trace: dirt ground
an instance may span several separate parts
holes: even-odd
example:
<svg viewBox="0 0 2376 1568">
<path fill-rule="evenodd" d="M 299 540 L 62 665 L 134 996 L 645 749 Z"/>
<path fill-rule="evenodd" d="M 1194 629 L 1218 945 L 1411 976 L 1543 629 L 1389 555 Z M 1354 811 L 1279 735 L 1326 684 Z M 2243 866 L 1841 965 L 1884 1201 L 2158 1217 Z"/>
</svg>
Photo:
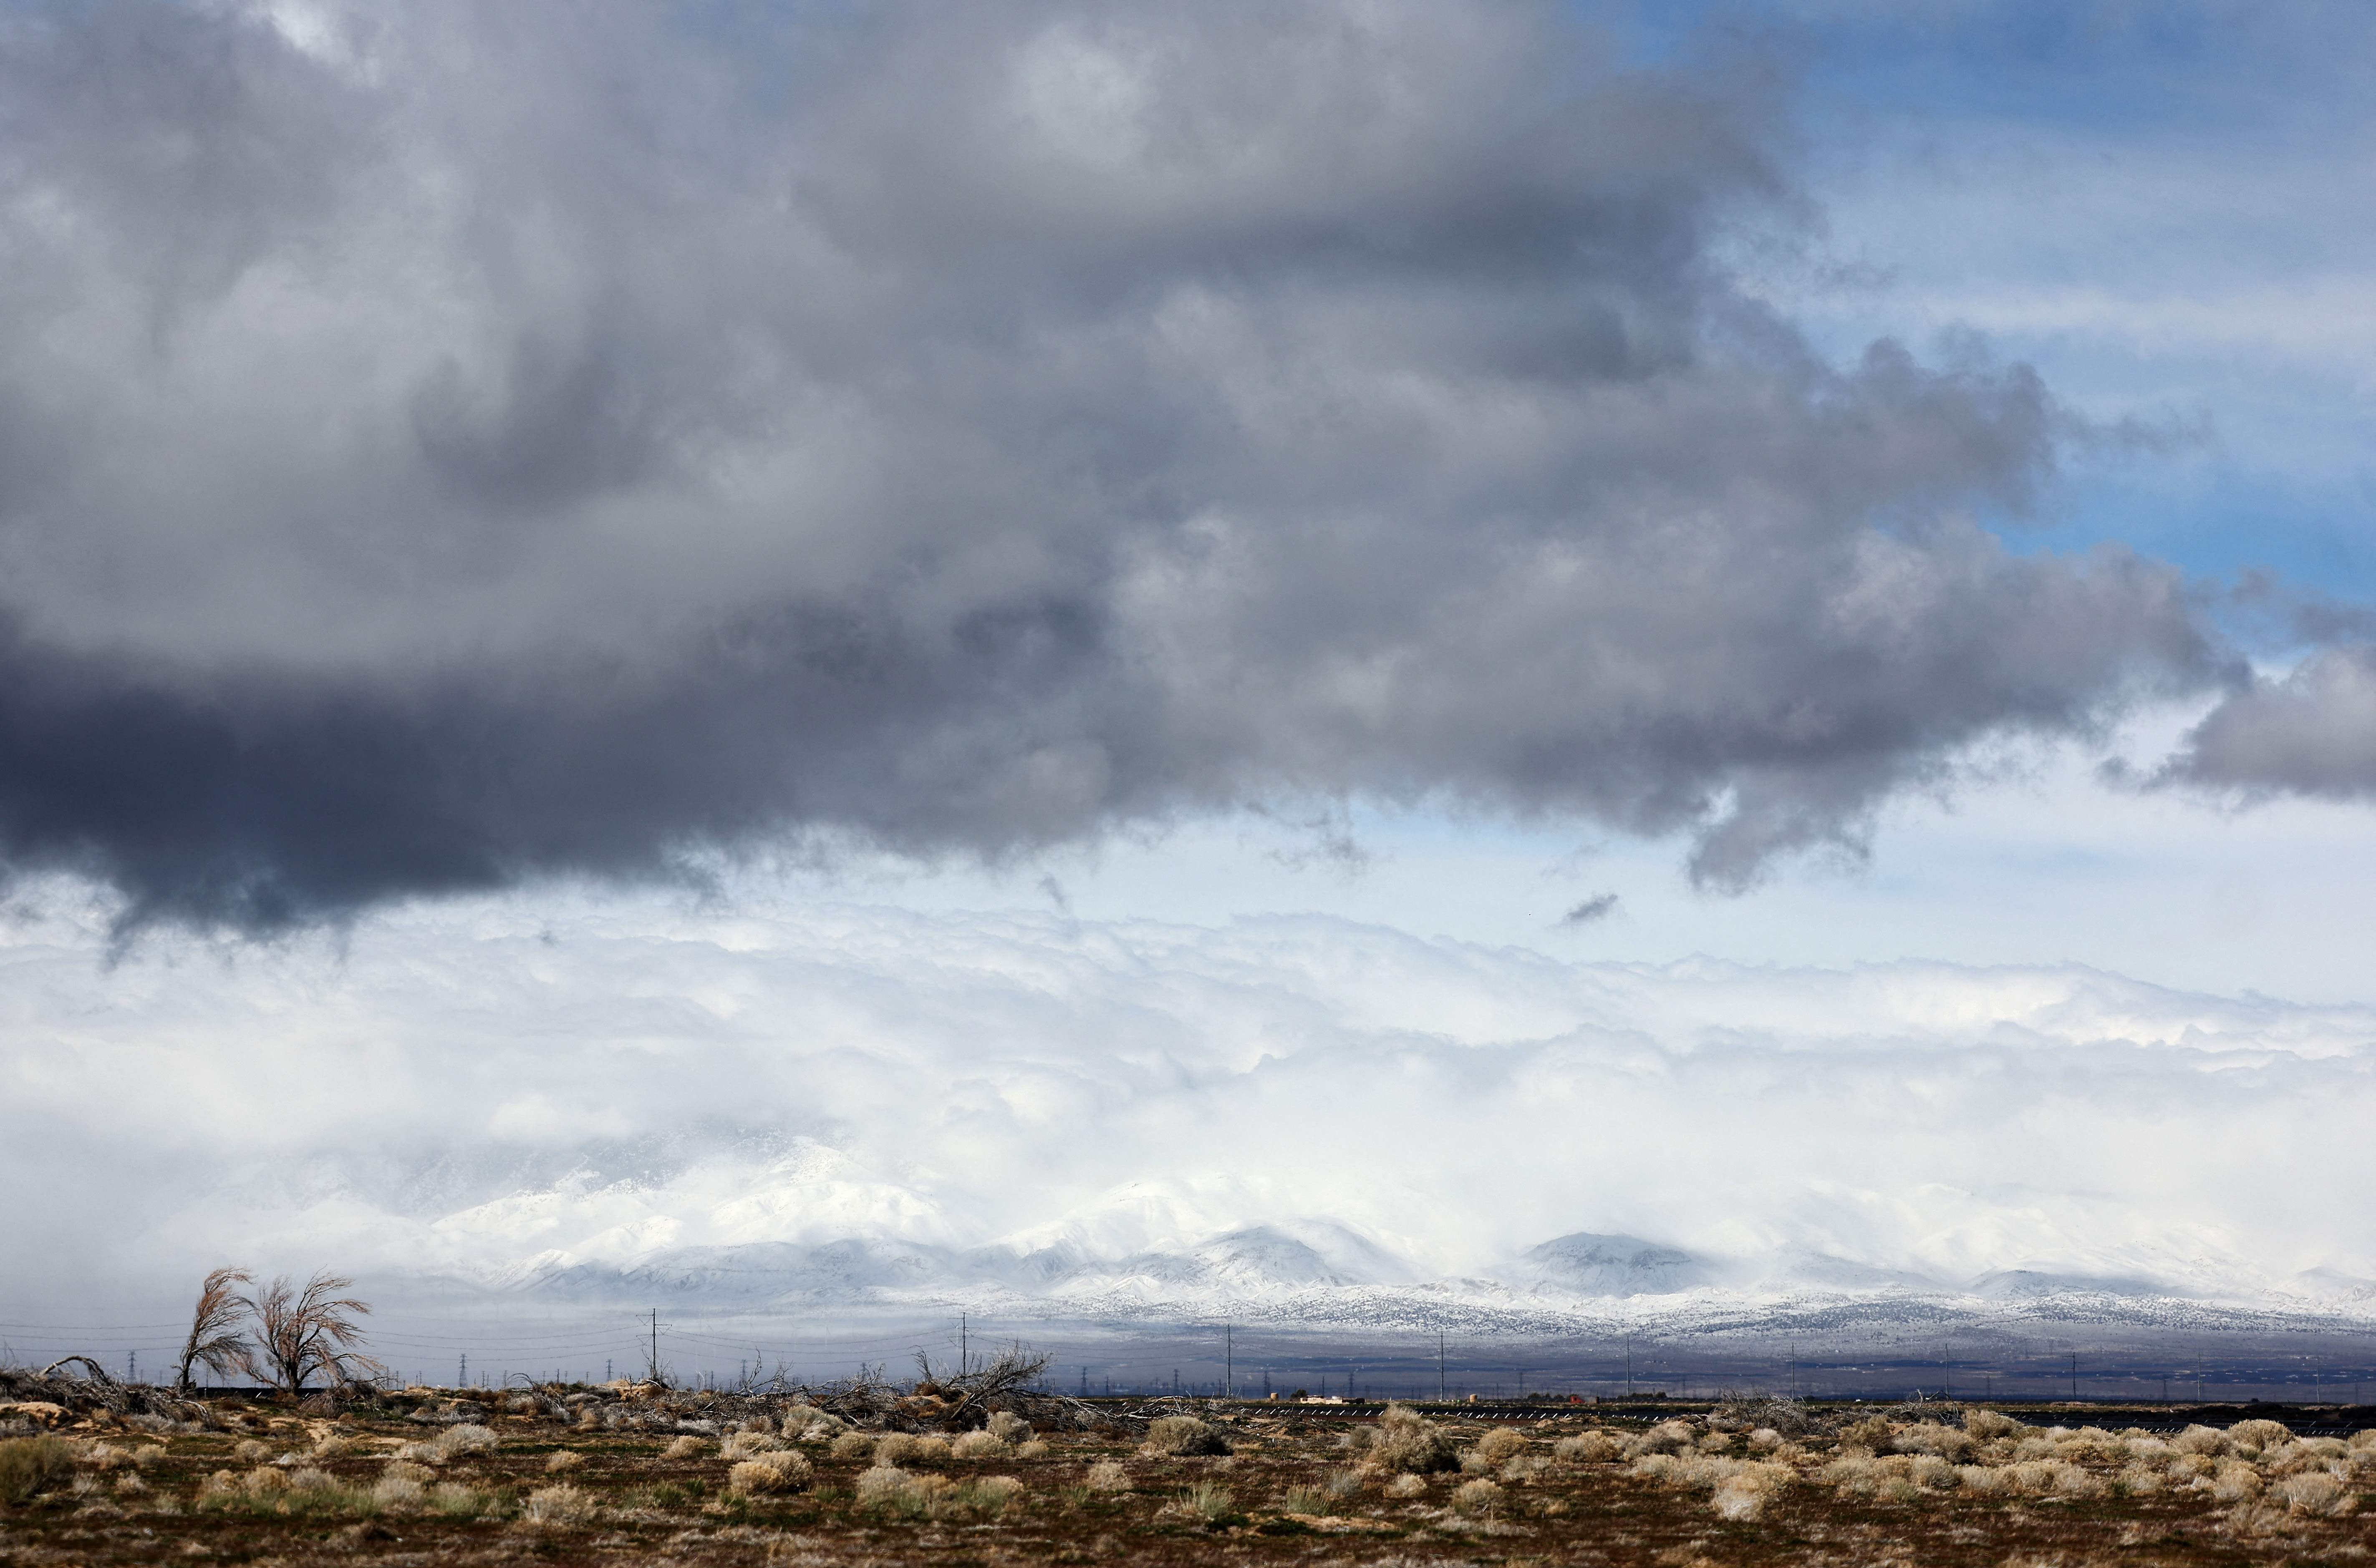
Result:
<svg viewBox="0 0 2376 1568">
<path fill-rule="evenodd" d="M 802 1405 L 701 1410 L 612 1390 L 535 1393 L 483 1404 L 445 1390 L 311 1414 L 265 1403 L 210 1401 L 201 1420 L 30 1408 L 0 1411 L 26 1434 L 0 1443 L 0 1565 L 215 1562 L 843 1564 L 1182 1563 L 1905 1564 L 1908 1567 L 2366 1562 L 2376 1547 L 2376 1443 L 2282 1435 L 2265 1422 L 2180 1432 L 2021 1425 L 1960 1409 L 1830 1413 L 1753 1409 L 1670 1417 L 1581 1411 L 1516 1425 L 1400 1414 L 1384 1423 L 1282 1407 L 1180 1407 L 1169 1429 L 1123 1421 L 1092 1431 L 970 1432 L 884 1437 Z"/>
</svg>

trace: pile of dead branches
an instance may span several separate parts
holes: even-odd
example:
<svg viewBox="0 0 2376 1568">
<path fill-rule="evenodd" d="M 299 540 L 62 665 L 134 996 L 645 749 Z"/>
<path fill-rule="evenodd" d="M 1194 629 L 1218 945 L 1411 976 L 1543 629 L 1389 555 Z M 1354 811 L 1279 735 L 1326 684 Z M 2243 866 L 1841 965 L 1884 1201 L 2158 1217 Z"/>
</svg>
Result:
<svg viewBox="0 0 2376 1568">
<path fill-rule="evenodd" d="M 1048 1356 L 1029 1354 L 1019 1349 L 1004 1352 L 981 1366 L 936 1371 L 922 1351 L 916 1355 L 920 1378 L 895 1409 L 919 1430 L 964 1431 L 983 1427 L 995 1412 L 1010 1412 L 1040 1431 L 1076 1431 L 1114 1424 L 1111 1416 L 1070 1396 L 1038 1387 L 1051 1361 Z"/>
<path fill-rule="evenodd" d="M 90 1358 L 72 1355 L 37 1372 L 25 1367 L 0 1367 L 0 1405 L 53 1405 L 67 1412 L 82 1415 L 103 1411 L 115 1415 L 156 1415 L 178 1420 L 200 1420 L 203 1408 L 155 1385 L 120 1383 Z"/>
<path fill-rule="evenodd" d="M 1786 1439 L 1827 1434 L 1835 1423 L 1812 1411 L 1802 1400 L 1790 1397 L 1744 1397 L 1723 1400 L 1711 1414 L 1729 1430 L 1770 1429 Z"/>
<path fill-rule="evenodd" d="M 1146 1413 L 1111 1411 L 1040 1386 L 1050 1359 L 1016 1348 L 980 1364 L 949 1370 L 919 1352 L 914 1382 L 894 1383 L 882 1366 L 864 1367 L 853 1377 L 826 1384 L 802 1384 L 779 1376 L 724 1389 L 680 1390 L 658 1384 L 632 1384 L 614 1395 L 618 1400 L 685 1420 L 729 1424 L 754 1417 L 780 1418 L 786 1410 L 803 1406 L 861 1430 L 957 1432 L 984 1427 L 994 1413 L 1010 1412 L 1040 1431 L 1141 1430 L 1157 1415 L 1173 1413 L 1168 1407 Z"/>
</svg>

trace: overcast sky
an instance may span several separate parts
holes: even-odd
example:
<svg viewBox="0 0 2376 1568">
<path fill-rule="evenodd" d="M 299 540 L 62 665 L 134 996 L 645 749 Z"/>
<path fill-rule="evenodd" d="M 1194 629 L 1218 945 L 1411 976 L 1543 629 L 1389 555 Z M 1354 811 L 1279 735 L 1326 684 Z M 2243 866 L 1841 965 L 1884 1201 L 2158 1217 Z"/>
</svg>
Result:
<svg viewBox="0 0 2376 1568">
<path fill-rule="evenodd" d="M 256 966 L 335 1000 L 368 962 L 419 962 L 434 984 L 367 994 L 402 1041 L 508 960 L 476 922 L 601 923 L 612 963 L 694 920 L 869 908 L 927 969 L 946 931 L 1028 914 L 1060 949 L 1089 932 L 1284 915 L 1574 961 L 2092 966 L 2184 993 L 2369 1002 L 2360 938 L 2376 918 L 2376 605 L 2372 12 L 2354 4 L 1357 4 L 665 5 L 119 1 L 8 6 L 0 29 L 0 840 L 36 967 L 4 1050 L 21 1087 L 126 1092 L 77 1030 L 160 972 L 247 1022 L 175 1055 L 228 1079 L 255 1027 L 302 1051 L 315 1014 L 265 1005 Z M 1543 1226 L 1591 1229 L 1630 1207 L 1581 1178 Z M 389 1158 L 421 1155 L 407 1107 L 391 1108 Z M 521 1039 L 556 1028 L 524 994 Z"/>
</svg>

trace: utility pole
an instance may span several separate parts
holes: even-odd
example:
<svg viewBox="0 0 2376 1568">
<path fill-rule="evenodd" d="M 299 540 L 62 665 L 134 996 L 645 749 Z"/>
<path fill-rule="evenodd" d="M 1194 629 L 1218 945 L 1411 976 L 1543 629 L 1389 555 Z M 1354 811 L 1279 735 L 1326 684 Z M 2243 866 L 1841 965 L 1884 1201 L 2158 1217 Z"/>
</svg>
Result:
<svg viewBox="0 0 2376 1568">
<path fill-rule="evenodd" d="M 969 1349 L 968 1324 L 967 1315 L 961 1313 L 960 1331 L 961 1342 L 960 1376 L 965 1375 L 969 1370 Z"/>
<path fill-rule="evenodd" d="M 649 1378 L 656 1384 L 659 1380 L 659 1369 L 657 1358 L 657 1338 L 658 1329 L 657 1312 L 656 1308 L 651 1311 L 650 1317 Z"/>
<path fill-rule="evenodd" d="M 2076 1359 L 2074 1353 L 2070 1356 L 2070 1382 L 2071 1398 L 2075 1403 L 2077 1399 Z"/>
<path fill-rule="evenodd" d="M 1953 1399 L 1952 1385 L 1952 1345 L 1942 1344 L 1942 1396 L 1948 1399 Z"/>
<path fill-rule="evenodd" d="M 1625 1354 L 1628 1399 L 1633 1399 L 1635 1394 L 1634 1378 L 1631 1349 L 1629 1330 L 1625 1337 Z"/>
<path fill-rule="evenodd" d="M 1233 1325 L 1225 1322 L 1225 1373 L 1223 1394 L 1225 1399 L 1233 1398 Z"/>
<path fill-rule="evenodd" d="M 465 1387 L 469 1386 L 468 1360 L 467 1351 L 462 1351 L 459 1357 L 459 1367 L 457 1383 L 457 1387 Z"/>
<path fill-rule="evenodd" d="M 1445 1366 L 1444 1331 L 1439 1328 L 1439 1402 L 1444 1402 L 1448 1397 Z"/>
</svg>

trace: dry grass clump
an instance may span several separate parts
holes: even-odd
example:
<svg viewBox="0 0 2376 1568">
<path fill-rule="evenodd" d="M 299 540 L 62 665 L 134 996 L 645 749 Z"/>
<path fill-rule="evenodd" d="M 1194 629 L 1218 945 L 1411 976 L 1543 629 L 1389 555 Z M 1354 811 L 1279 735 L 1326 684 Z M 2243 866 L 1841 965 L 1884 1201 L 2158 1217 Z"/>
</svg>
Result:
<svg viewBox="0 0 2376 1568">
<path fill-rule="evenodd" d="M 1019 1479 L 1009 1476 L 993 1476 L 977 1479 L 959 1488 L 959 1495 L 976 1511 L 993 1517 L 1002 1514 L 1027 1491 L 1027 1488 Z"/>
<path fill-rule="evenodd" d="M 1233 1494 L 1230 1490 L 1209 1480 L 1196 1483 L 1184 1491 L 1164 1512 L 1193 1519 L 1208 1526 L 1218 1526 L 1233 1517 L 1235 1509 Z"/>
<path fill-rule="evenodd" d="M 253 1466 L 264 1463 L 272 1458 L 274 1451 L 269 1445 L 253 1438 L 241 1441 L 233 1448 L 233 1456 L 241 1463 Z"/>
<path fill-rule="evenodd" d="M 1964 1479 L 1955 1467 L 1938 1455 L 1873 1455 L 1859 1448 L 1846 1452 L 1818 1470 L 1815 1479 L 1844 1494 L 1897 1503 L 1917 1503 L 1927 1493 L 1960 1488 Z"/>
<path fill-rule="evenodd" d="M 1010 1457 L 1014 1452 L 1014 1446 L 991 1430 L 979 1430 L 962 1433 L 950 1444 L 953 1457 L 962 1460 L 983 1460 Z"/>
<path fill-rule="evenodd" d="M 872 1455 L 876 1441 L 873 1435 L 859 1431 L 849 1431 L 838 1433 L 831 1441 L 828 1452 L 831 1457 L 839 1460 L 856 1459 Z"/>
<path fill-rule="evenodd" d="M 2224 1452 L 2227 1445 L 2227 1435 L 2219 1430 L 2200 1424 L 2194 1424 L 2187 1427 L 2168 1442 L 2171 1448 L 2179 1453 L 2215 1456 Z"/>
<path fill-rule="evenodd" d="M 1976 1408 L 1965 1410 L 1963 1417 L 1963 1430 L 1974 1441 L 1984 1442 L 2017 1436 L 2027 1430 L 2024 1423 L 2000 1411 Z"/>
<path fill-rule="evenodd" d="M 1707 1491 L 1718 1515 L 1729 1519 L 1742 1520 L 1757 1517 L 1768 1497 L 1795 1479 L 1789 1467 L 1766 1461 L 1744 1461 L 1716 1454 L 1645 1454 L 1634 1461 L 1634 1475 L 1674 1488 Z M 1878 1462 L 1859 1453 L 1837 1462 L 1835 1485 L 1852 1478 L 1860 1484 L 1872 1477 Z M 1915 1460 L 1896 1459 L 1891 1478 L 1904 1481 Z"/>
<path fill-rule="evenodd" d="M 2290 1513 L 2328 1518 L 2348 1513 L 2356 1506 L 2357 1499 L 2341 1479 L 2328 1471 L 2315 1470 L 2298 1473 L 2282 1479 L 2272 1491 L 2271 1495 L 2286 1503 Z"/>
<path fill-rule="evenodd" d="M 1406 1501 L 1424 1496 L 1428 1489 L 1428 1483 L 1422 1475 L 1414 1473 L 1397 1474 L 1384 1488 L 1384 1494 L 1390 1498 Z"/>
<path fill-rule="evenodd" d="M 2002 1468 L 2000 1490 L 2029 1495 L 2084 1498 L 2099 1494 L 2104 1487 L 2090 1472 L 2065 1459 L 2049 1458 L 2017 1461 Z"/>
<path fill-rule="evenodd" d="M 1886 1451 L 1895 1440 L 1895 1428 L 1883 1417 L 1876 1415 L 1867 1417 L 1849 1425 L 1838 1434 L 1841 1444 L 1876 1453 Z"/>
<path fill-rule="evenodd" d="M 378 1489 L 349 1487 L 320 1468 L 306 1467 L 292 1470 L 260 1465 L 243 1474 L 226 1470 L 216 1471 L 201 1484 L 195 1504 L 201 1511 L 283 1515 L 371 1514 L 381 1510 Z"/>
<path fill-rule="evenodd" d="M 1193 1416 L 1172 1416 L 1158 1418 L 1150 1423 L 1142 1451 L 1149 1455 L 1161 1457 L 1226 1455 L 1232 1450 L 1220 1428 Z"/>
<path fill-rule="evenodd" d="M 211 1473 L 201 1484 L 196 1502 L 199 1509 L 222 1509 L 270 1499 L 274 1494 L 288 1490 L 290 1479 L 286 1472 L 267 1467 L 256 1467 L 242 1474 L 225 1468 Z"/>
<path fill-rule="evenodd" d="M 872 1452 L 874 1464 L 879 1467 L 893 1467 L 913 1463 L 944 1463 L 952 1457 L 952 1444 L 944 1438 L 897 1432 L 886 1432 L 873 1440 Z"/>
<path fill-rule="evenodd" d="M 2251 1463 L 2233 1459 L 2221 1462 L 2209 1480 L 2207 1489 L 2216 1501 L 2230 1503 L 2245 1501 L 2258 1495 L 2263 1489 L 2262 1478 Z"/>
<path fill-rule="evenodd" d="M 719 1446 L 721 1457 L 731 1462 L 781 1449 L 784 1445 L 777 1437 L 765 1431 L 754 1431 L 747 1428 L 726 1435 Z"/>
<path fill-rule="evenodd" d="M 441 1482 L 428 1489 L 427 1502 L 432 1512 L 455 1518 L 477 1518 L 493 1510 L 493 1503 L 486 1494 L 466 1485 L 449 1482 Z"/>
<path fill-rule="evenodd" d="M 1986 1465 L 1968 1465 L 1956 1467 L 1958 1490 L 1974 1496 L 1986 1496 L 2012 1490 L 2007 1484 L 2004 1471 Z"/>
<path fill-rule="evenodd" d="M 1474 1473 L 1498 1468 L 1528 1449 L 1527 1440 L 1517 1431 L 1505 1428 L 1496 1428 L 1484 1433 L 1463 1458 L 1461 1467 Z"/>
<path fill-rule="evenodd" d="M 72 1451 L 65 1441 L 49 1435 L 0 1440 L 0 1501 L 18 1504 L 68 1479 L 73 1470 Z"/>
<path fill-rule="evenodd" d="M 501 1445 L 497 1433 L 483 1426 L 464 1422 L 446 1429 L 433 1439 L 424 1442 L 406 1444 L 398 1451 L 399 1457 L 440 1464 L 479 1454 L 492 1452 Z"/>
<path fill-rule="evenodd" d="M 2293 1442 L 2291 1431 L 2281 1423 L 2264 1419 L 2254 1419 L 2238 1422 L 2228 1428 L 2225 1435 L 2229 1451 L 2247 1458 L 2257 1458 L 2263 1451 Z"/>
<path fill-rule="evenodd" d="M 860 1507 L 897 1517 L 941 1521 L 979 1516 L 997 1517 L 1026 1491 L 1022 1482 L 1014 1477 L 992 1477 L 958 1484 L 938 1475 L 920 1475 L 880 1464 L 861 1474 L 856 1489 Z"/>
<path fill-rule="evenodd" d="M 2343 1441 L 2331 1438 L 2303 1438 L 2264 1450 L 2261 1461 L 2273 1474 L 2285 1475 L 2310 1468 L 2348 1469 L 2350 1451 Z"/>
<path fill-rule="evenodd" d="M 804 1442 L 827 1442 L 847 1430 L 847 1423 L 838 1417 L 805 1404 L 794 1404 L 782 1413 L 778 1427 L 783 1436 Z"/>
<path fill-rule="evenodd" d="M 1123 1493 L 1132 1491 L 1132 1483 L 1124 1467 L 1115 1460 L 1106 1459 L 1093 1464 L 1087 1473 L 1085 1479 L 1087 1486 L 1094 1491 L 1111 1493 Z"/>
<path fill-rule="evenodd" d="M 562 1449 L 553 1452 L 548 1455 L 543 1467 L 548 1474 L 559 1474 L 577 1469 L 585 1464 L 584 1455 L 573 1450 Z"/>
<path fill-rule="evenodd" d="M 1480 1478 L 1466 1481 L 1455 1491 L 1451 1500 L 1453 1508 L 1461 1513 L 1471 1515 L 1489 1515 L 1499 1511 L 1505 1501 L 1505 1494 L 1498 1483 L 1487 1479 Z"/>
<path fill-rule="evenodd" d="M 1635 1458 L 1647 1455 L 1676 1452 L 1693 1444 L 1696 1433 L 1690 1423 L 1681 1420 L 1669 1420 L 1657 1425 L 1625 1443 L 1623 1453 L 1625 1457 Z"/>
<path fill-rule="evenodd" d="M 2055 1442 L 2055 1455 L 2071 1463 L 2106 1462 L 2116 1461 L 2126 1455 L 2126 1441 L 2101 1427 L 2086 1426 L 2069 1432 L 2054 1428 L 2048 1433 Z"/>
<path fill-rule="evenodd" d="M 1562 1439 L 1555 1444 L 1553 1452 L 1556 1458 L 1564 1463 L 1583 1464 L 1610 1462 L 1620 1458 L 1623 1452 L 1623 1443 L 1617 1434 L 1605 1430 L 1596 1429 L 1577 1435 Z"/>
<path fill-rule="evenodd" d="M 522 1504 L 520 1517 L 522 1524 L 539 1527 L 570 1527 L 588 1525 L 599 1518 L 600 1511 L 595 1495 L 566 1481 L 532 1491 Z"/>
<path fill-rule="evenodd" d="M 921 1513 L 938 1491 L 945 1491 L 952 1485 L 944 1477 L 917 1476 L 893 1466 L 879 1463 L 860 1475 L 855 1488 L 860 1507 L 905 1514 Z"/>
<path fill-rule="evenodd" d="M 689 1434 L 677 1436 L 663 1449 L 660 1457 L 666 1460 L 675 1461 L 701 1457 L 708 1452 L 710 1445 L 705 1439 Z"/>
<path fill-rule="evenodd" d="M 2152 1496 L 2165 1490 L 2164 1475 L 2149 1464 L 2140 1462 L 2130 1465 L 2112 1477 L 2110 1486 L 2115 1494 L 2126 1496 Z"/>
<path fill-rule="evenodd" d="M 984 1430 L 1001 1442 L 1018 1444 L 1029 1439 L 1033 1434 L 1033 1430 L 1028 1422 L 1011 1411 L 1002 1410 L 992 1413 Z"/>
<path fill-rule="evenodd" d="M 1390 1405 L 1375 1424 L 1355 1429 L 1350 1437 L 1363 1462 L 1389 1472 L 1419 1476 L 1459 1467 L 1460 1459 L 1448 1437 L 1435 1425 L 1407 1407 Z"/>
<path fill-rule="evenodd" d="M 1770 1475 L 1768 1467 L 1752 1466 L 1725 1478 L 1712 1491 L 1712 1506 L 1720 1517 L 1736 1522 L 1755 1519 L 1762 1512 L 1767 1500 L 1780 1486 L 1780 1481 Z"/>
<path fill-rule="evenodd" d="M 1326 1515 L 1329 1503 L 1328 1496 L 1320 1490 L 1300 1484 L 1289 1488 L 1281 1494 L 1276 1505 L 1279 1513 L 1291 1515 L 1320 1516 Z M 1420 1480 L 1420 1485 L 1423 1491 L 1425 1483 Z M 1401 1478 L 1413 1480 L 1418 1478 Z"/>
<path fill-rule="evenodd" d="M 1891 1443 L 1897 1453 L 1933 1455 L 1959 1462 L 1968 1457 L 1975 1444 L 1975 1438 L 1966 1431 L 1933 1421 L 1919 1422 L 1895 1435 Z"/>
<path fill-rule="evenodd" d="M 754 1457 L 732 1464 L 729 1472 L 729 1489 L 741 1495 L 759 1495 L 800 1491 L 812 1481 L 814 1472 L 809 1461 L 796 1451 L 778 1449 L 762 1452 Z"/>
<path fill-rule="evenodd" d="M 384 1474 L 371 1489 L 373 1502 L 380 1511 L 399 1514 L 415 1512 L 425 1506 L 425 1489 L 422 1483 L 410 1476 Z"/>
</svg>

